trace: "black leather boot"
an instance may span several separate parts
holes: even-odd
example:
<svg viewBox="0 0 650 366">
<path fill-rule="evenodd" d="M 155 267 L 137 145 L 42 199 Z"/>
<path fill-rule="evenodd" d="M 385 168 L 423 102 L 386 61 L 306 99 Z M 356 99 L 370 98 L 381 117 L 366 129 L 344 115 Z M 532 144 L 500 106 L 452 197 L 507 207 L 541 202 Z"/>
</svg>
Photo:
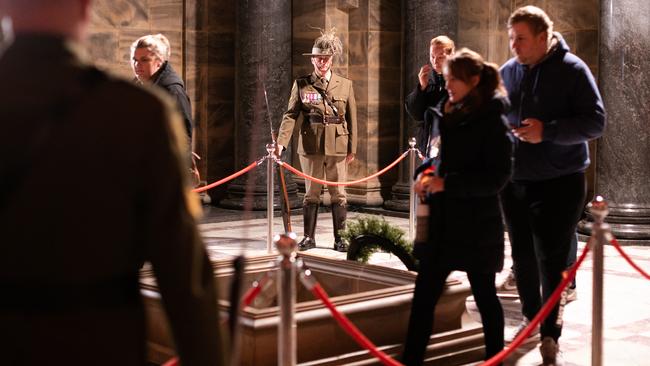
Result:
<svg viewBox="0 0 650 366">
<path fill-rule="evenodd" d="M 335 242 L 334 243 L 334 250 L 341 252 L 347 252 L 349 246 L 340 238 L 339 230 L 345 229 L 345 224 L 347 213 L 346 205 L 332 204 L 332 213 L 334 233 Z"/>
<path fill-rule="evenodd" d="M 311 249 L 316 247 L 315 234 L 315 229 L 316 225 L 319 206 L 318 204 L 307 204 L 303 206 L 304 228 L 304 235 L 303 239 L 299 242 L 298 246 L 300 251 Z"/>
</svg>

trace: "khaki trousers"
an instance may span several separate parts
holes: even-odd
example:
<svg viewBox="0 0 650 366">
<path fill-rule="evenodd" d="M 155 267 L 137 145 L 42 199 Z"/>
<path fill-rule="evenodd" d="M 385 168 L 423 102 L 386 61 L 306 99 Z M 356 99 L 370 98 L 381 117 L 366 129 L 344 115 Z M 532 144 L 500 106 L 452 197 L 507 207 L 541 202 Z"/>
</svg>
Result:
<svg viewBox="0 0 650 366">
<path fill-rule="evenodd" d="M 306 155 L 305 155 L 299 155 L 301 166 L 304 173 L 317 178 L 331 181 L 344 182 L 347 178 L 347 165 L 345 161 L 345 156 Z M 322 187 L 322 184 L 316 183 L 305 178 L 305 184 L 306 192 L 304 197 L 303 204 L 319 204 Z M 346 205 L 346 196 L 344 186 L 327 186 L 331 197 L 332 205 L 337 204 L 342 205 Z"/>
</svg>

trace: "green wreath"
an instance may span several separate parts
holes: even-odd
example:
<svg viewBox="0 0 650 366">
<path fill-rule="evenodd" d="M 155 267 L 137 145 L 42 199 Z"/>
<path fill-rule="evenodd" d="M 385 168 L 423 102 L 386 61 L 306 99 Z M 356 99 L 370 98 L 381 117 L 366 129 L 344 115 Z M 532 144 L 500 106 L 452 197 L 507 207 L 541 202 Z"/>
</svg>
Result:
<svg viewBox="0 0 650 366">
<path fill-rule="evenodd" d="M 406 239 L 406 233 L 401 229 L 387 222 L 384 218 L 370 215 L 363 215 L 346 222 L 346 229 L 340 231 L 341 238 L 349 244 L 347 259 L 367 263 L 371 255 L 380 250 L 394 254 L 400 259 L 409 270 L 416 271 L 416 262 L 412 255 L 413 243 Z"/>
</svg>

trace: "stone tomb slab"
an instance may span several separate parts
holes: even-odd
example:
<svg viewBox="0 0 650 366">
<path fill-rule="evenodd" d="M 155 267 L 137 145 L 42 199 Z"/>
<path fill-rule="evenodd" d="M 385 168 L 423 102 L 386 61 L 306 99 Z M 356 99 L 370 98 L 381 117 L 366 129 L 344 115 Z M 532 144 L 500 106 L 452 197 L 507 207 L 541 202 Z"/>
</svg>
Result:
<svg viewBox="0 0 650 366">
<path fill-rule="evenodd" d="M 416 273 L 390 268 L 302 253 L 301 257 L 339 310 L 344 314 L 376 345 L 384 348 L 390 354 L 397 355 L 405 338 Z M 296 286 L 297 358 L 299 363 L 320 364 L 333 364 L 373 360 L 339 326 L 332 317 L 328 309 L 299 282 Z M 480 360 L 482 340 L 480 325 L 471 321 L 466 312 L 465 301 L 471 292 L 469 286 L 451 278 L 436 309 L 435 334 L 427 354 L 428 358 L 444 359 L 448 355 L 468 361 Z M 241 350 L 240 365 L 275 365 L 277 361 L 277 330 L 280 319 L 279 309 L 277 305 L 277 289 L 275 283 L 255 299 L 253 303 L 241 311 Z M 149 362 L 163 363 L 175 355 L 169 328 L 151 270 L 146 268 L 142 272 L 141 285 L 148 318 L 148 332 Z M 223 320 L 227 316 L 230 305 L 228 295 L 233 273 L 231 260 L 217 260 L 212 263 L 218 288 L 218 308 Z M 243 279 L 244 293 L 254 281 L 262 278 L 269 271 L 275 271 L 276 254 L 247 258 Z"/>
</svg>

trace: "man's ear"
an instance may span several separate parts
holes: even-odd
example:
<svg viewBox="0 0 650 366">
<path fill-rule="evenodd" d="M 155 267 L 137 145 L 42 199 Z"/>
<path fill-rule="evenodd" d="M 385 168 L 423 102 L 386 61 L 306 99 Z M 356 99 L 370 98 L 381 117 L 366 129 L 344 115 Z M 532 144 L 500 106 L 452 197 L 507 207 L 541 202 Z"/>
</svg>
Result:
<svg viewBox="0 0 650 366">
<path fill-rule="evenodd" d="M 475 87 L 479 84 L 480 80 L 480 76 L 479 75 L 475 75 L 470 78 L 470 82 L 472 87 Z"/>
<path fill-rule="evenodd" d="M 549 35 L 547 31 L 542 31 L 544 32 L 540 32 L 536 37 L 541 44 L 542 40 L 544 43 L 548 42 L 548 39 Z"/>
</svg>

